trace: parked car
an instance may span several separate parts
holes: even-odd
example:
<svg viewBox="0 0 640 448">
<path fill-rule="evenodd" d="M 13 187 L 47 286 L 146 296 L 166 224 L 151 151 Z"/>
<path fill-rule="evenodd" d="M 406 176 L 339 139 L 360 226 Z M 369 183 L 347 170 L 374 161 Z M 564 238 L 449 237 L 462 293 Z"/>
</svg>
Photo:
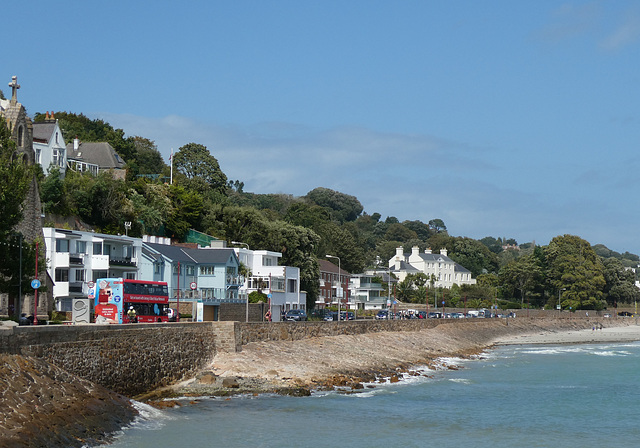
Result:
<svg viewBox="0 0 640 448">
<path fill-rule="evenodd" d="M 388 310 L 381 310 L 376 314 L 375 318 L 380 320 L 383 319 L 387 319 L 388 317 Z"/>
<path fill-rule="evenodd" d="M 327 313 L 326 313 L 323 319 L 325 321 L 334 321 L 337 315 L 337 312 L 329 312 Z"/>
<path fill-rule="evenodd" d="M 341 320 L 355 320 L 355 315 L 353 311 L 344 312 L 346 311 L 341 311 Z"/>
<path fill-rule="evenodd" d="M 618 316 L 629 317 L 633 316 L 633 313 L 627 311 L 623 311 L 618 313 Z"/>
<path fill-rule="evenodd" d="M 307 315 L 305 311 L 301 309 L 294 309 L 287 311 L 285 315 L 285 320 L 288 321 L 306 321 L 307 319 Z"/>
</svg>

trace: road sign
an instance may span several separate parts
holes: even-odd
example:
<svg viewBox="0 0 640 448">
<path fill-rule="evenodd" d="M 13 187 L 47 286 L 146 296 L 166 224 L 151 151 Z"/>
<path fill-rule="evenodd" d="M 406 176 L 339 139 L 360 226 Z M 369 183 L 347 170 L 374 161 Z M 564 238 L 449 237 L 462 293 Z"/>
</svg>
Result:
<svg viewBox="0 0 640 448">
<path fill-rule="evenodd" d="M 89 289 L 93 289 L 95 287 L 95 283 L 93 281 L 89 281 L 87 284 L 87 285 Z"/>
<path fill-rule="evenodd" d="M 191 290 L 196 290 L 197 288 L 197 283 L 195 282 L 191 282 L 190 285 Z"/>
<path fill-rule="evenodd" d="M 41 282 L 37 279 L 35 279 L 31 281 L 31 286 L 33 289 L 37 289 L 40 288 L 41 284 Z"/>
</svg>

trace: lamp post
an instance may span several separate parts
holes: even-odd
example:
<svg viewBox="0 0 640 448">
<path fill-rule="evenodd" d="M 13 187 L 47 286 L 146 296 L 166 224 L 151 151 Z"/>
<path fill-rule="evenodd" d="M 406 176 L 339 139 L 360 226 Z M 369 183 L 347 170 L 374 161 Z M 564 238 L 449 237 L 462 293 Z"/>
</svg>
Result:
<svg viewBox="0 0 640 448">
<path fill-rule="evenodd" d="M 248 294 L 247 292 L 246 303 L 246 322 L 250 321 L 249 320 L 249 299 Z M 249 251 L 250 249 L 248 244 L 246 243 L 236 241 L 232 241 L 231 243 L 237 245 L 242 245 L 246 246 L 247 250 Z"/>
<path fill-rule="evenodd" d="M 338 305 L 337 318 L 338 323 L 340 319 L 341 304 L 340 303 L 339 291 L 340 291 L 342 286 L 341 281 L 341 261 L 339 257 L 337 256 L 329 255 L 325 255 L 326 258 L 333 258 L 338 259 L 338 285 L 336 288 L 336 297 Z"/>
<path fill-rule="evenodd" d="M 560 317 L 561 311 L 561 305 L 560 301 L 561 299 L 561 295 L 562 291 L 566 291 L 566 288 L 561 288 L 563 289 L 559 289 L 559 293 L 558 304 L 557 308 L 559 312 L 558 316 L 559 315 Z"/>
</svg>

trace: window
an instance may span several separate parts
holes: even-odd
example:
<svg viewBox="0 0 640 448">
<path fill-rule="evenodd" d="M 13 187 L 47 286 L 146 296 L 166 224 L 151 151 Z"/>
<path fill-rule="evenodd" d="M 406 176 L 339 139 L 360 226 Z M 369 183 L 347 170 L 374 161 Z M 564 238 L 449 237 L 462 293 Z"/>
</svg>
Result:
<svg viewBox="0 0 640 448">
<path fill-rule="evenodd" d="M 188 265 L 186 268 L 186 275 L 191 276 L 193 276 L 195 273 L 195 269 L 193 265 Z"/>
<path fill-rule="evenodd" d="M 86 271 L 82 269 L 80 270 L 76 270 L 75 273 L 75 281 L 78 282 L 83 282 L 85 281 Z"/>
<path fill-rule="evenodd" d="M 263 266 L 271 266 L 273 265 L 273 261 L 271 257 L 264 256 L 262 259 L 262 262 Z"/>
<path fill-rule="evenodd" d="M 174 266 L 173 264 L 173 274 L 180 274 L 182 270 L 182 268 L 179 264 L 175 264 Z"/>
<path fill-rule="evenodd" d="M 136 279 L 136 275 L 135 272 L 127 272 L 125 278 L 128 279 L 134 280 Z"/>
<path fill-rule="evenodd" d="M 161 266 L 160 263 L 154 263 L 154 273 L 156 274 L 160 274 L 161 270 Z"/>
<path fill-rule="evenodd" d="M 92 273 L 92 279 L 94 282 L 101 278 L 107 278 L 108 276 L 108 271 L 104 270 L 94 270 Z"/>
<path fill-rule="evenodd" d="M 276 291 L 284 291 L 285 289 L 285 279 L 281 277 L 274 277 L 276 278 L 272 278 L 272 289 Z"/>
<path fill-rule="evenodd" d="M 52 164 L 55 166 L 59 166 L 60 163 L 59 152 L 57 149 L 53 149 L 52 154 Z"/>
<path fill-rule="evenodd" d="M 86 242 L 84 241 L 76 241 L 76 252 L 80 254 L 85 254 L 86 252 Z"/>
<path fill-rule="evenodd" d="M 251 289 L 269 289 L 269 278 L 261 277 L 251 277 L 248 282 L 248 288 Z"/>
<path fill-rule="evenodd" d="M 94 242 L 93 245 L 93 254 L 96 255 L 102 255 L 102 242 Z"/>
<path fill-rule="evenodd" d="M 69 280 L 69 269 L 63 268 L 56 268 L 55 273 L 55 282 L 68 282 Z"/>
<path fill-rule="evenodd" d="M 215 270 L 214 266 L 200 266 L 200 275 L 214 275 L 215 271 Z"/>
<path fill-rule="evenodd" d="M 134 255 L 134 250 L 133 246 L 132 246 L 127 245 L 123 246 L 123 257 L 126 258 L 132 258 Z"/>
<path fill-rule="evenodd" d="M 69 251 L 69 241 L 65 239 L 56 239 L 56 252 L 61 253 L 68 253 Z"/>
<path fill-rule="evenodd" d="M 295 279 L 288 279 L 287 282 L 288 283 L 287 287 L 287 291 L 290 292 L 297 292 L 297 280 Z"/>
</svg>

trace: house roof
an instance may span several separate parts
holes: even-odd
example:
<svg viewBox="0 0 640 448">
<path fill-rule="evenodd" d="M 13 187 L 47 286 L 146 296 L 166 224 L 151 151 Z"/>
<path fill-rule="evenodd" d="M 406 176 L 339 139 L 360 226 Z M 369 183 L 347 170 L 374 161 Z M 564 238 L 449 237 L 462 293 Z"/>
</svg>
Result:
<svg viewBox="0 0 640 448">
<path fill-rule="evenodd" d="M 187 248 L 180 246 L 144 242 L 142 247 L 147 247 L 153 251 L 160 254 L 174 262 L 181 262 L 199 264 L 226 264 L 230 257 L 237 258 L 233 249 L 228 248 L 212 249 L 197 249 Z M 150 256 L 153 256 L 152 252 L 148 252 Z"/>
<path fill-rule="evenodd" d="M 333 263 L 327 260 L 321 259 L 317 259 L 318 263 L 320 272 L 325 272 L 338 273 L 338 271 L 339 267 Z M 351 275 L 351 274 L 340 267 L 340 274 L 343 275 Z"/>
<path fill-rule="evenodd" d="M 112 168 L 117 169 L 124 169 L 125 163 L 110 144 L 106 142 L 82 142 L 79 144 L 78 151 L 74 150 L 74 142 L 67 144 L 68 159 L 77 160 L 96 165 L 101 169 L 108 169 Z"/>
<path fill-rule="evenodd" d="M 471 271 L 462 266 L 457 263 L 455 263 L 454 268 L 454 272 L 469 273 L 471 273 Z"/>
<path fill-rule="evenodd" d="M 438 254 L 433 253 L 429 254 L 425 253 L 420 253 L 419 255 L 423 260 L 428 261 L 435 262 L 439 261 L 448 262 L 454 263 L 454 261 L 447 256 L 438 253 Z M 409 254 L 405 254 L 405 257 L 409 257 L 411 254 L 410 252 Z"/>
<path fill-rule="evenodd" d="M 33 123 L 33 141 L 35 142 L 48 143 L 54 132 L 56 127 L 56 122 L 42 122 L 38 123 Z"/>
</svg>

